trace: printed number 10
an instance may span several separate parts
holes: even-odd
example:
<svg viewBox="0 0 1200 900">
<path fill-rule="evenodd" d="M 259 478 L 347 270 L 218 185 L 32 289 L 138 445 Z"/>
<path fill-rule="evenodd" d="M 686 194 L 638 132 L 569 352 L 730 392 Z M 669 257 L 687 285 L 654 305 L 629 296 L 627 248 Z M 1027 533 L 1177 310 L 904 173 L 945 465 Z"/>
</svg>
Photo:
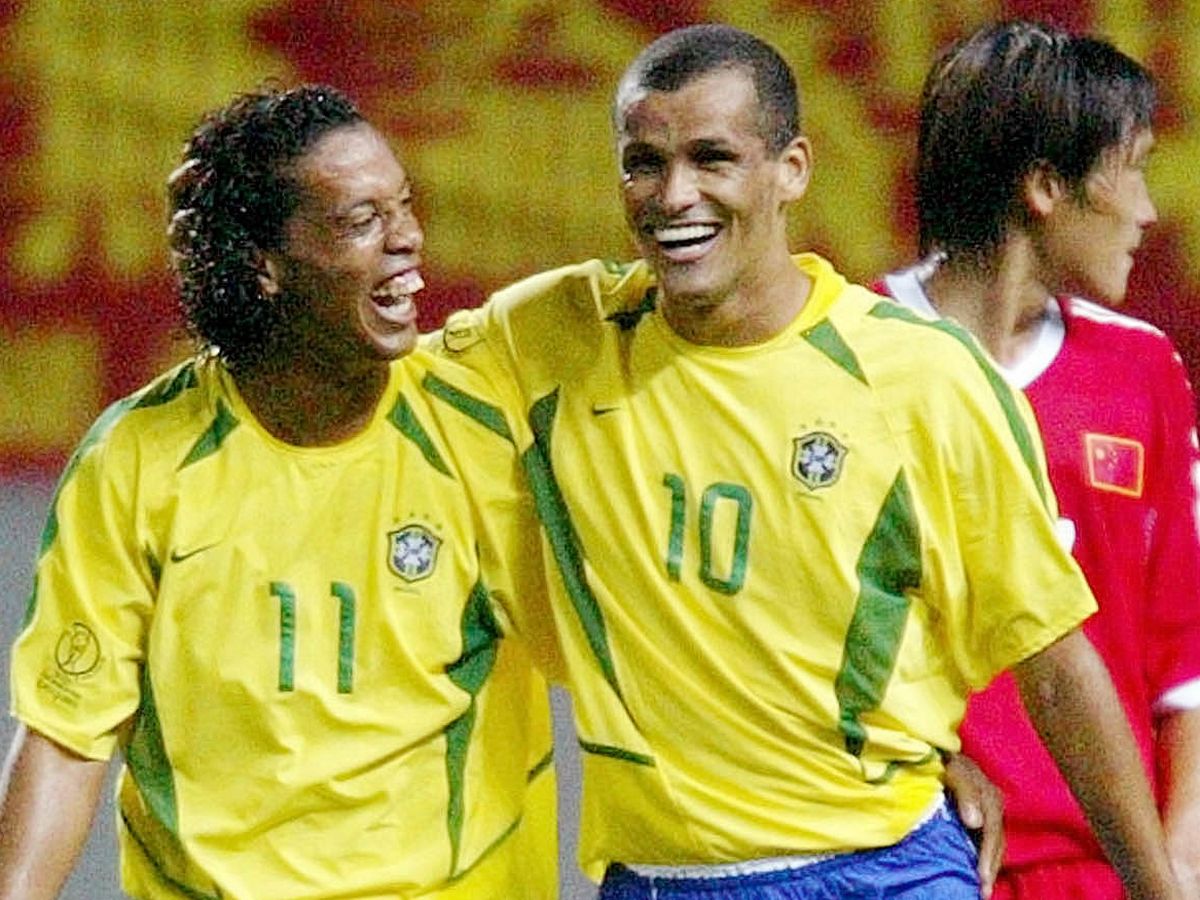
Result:
<svg viewBox="0 0 1200 900">
<path fill-rule="evenodd" d="M 333 582 L 330 586 L 330 593 L 339 603 L 337 686 L 338 693 L 351 693 L 353 689 L 353 677 L 356 600 L 354 590 L 343 582 Z M 282 693 L 294 690 L 294 676 L 296 637 L 296 593 L 287 582 L 270 582 L 270 594 L 280 600 L 280 644 L 278 688 Z"/>
<path fill-rule="evenodd" d="M 753 501 L 749 490 L 743 486 L 724 482 L 717 482 L 706 487 L 702 494 L 699 515 L 699 541 L 701 556 L 699 575 L 704 584 L 717 591 L 731 595 L 741 590 L 745 580 L 748 563 L 748 549 Z M 685 484 L 681 476 L 669 473 L 664 476 L 662 484 L 671 492 L 671 520 L 666 561 L 667 577 L 674 582 L 680 580 L 683 552 L 687 499 Z M 714 522 L 718 505 L 723 501 L 736 503 L 736 513 L 731 560 L 727 577 L 721 577 L 715 573 Z"/>
</svg>

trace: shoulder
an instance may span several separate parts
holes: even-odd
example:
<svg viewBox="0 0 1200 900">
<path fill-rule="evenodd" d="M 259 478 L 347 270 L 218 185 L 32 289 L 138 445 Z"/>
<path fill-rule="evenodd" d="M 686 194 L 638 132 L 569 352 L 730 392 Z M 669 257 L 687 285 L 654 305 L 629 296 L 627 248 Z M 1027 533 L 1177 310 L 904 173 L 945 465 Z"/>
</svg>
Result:
<svg viewBox="0 0 1200 900">
<path fill-rule="evenodd" d="M 1150 394 L 1164 382 L 1179 382 L 1191 390 L 1185 365 L 1175 345 L 1168 335 L 1152 324 L 1133 316 L 1078 297 L 1066 297 L 1058 299 L 1067 334 L 1065 345 L 1076 364 L 1102 368 L 1113 377 L 1131 384 L 1139 384 Z"/>
<path fill-rule="evenodd" d="M 137 493 L 133 486 L 152 480 L 169 479 L 201 442 L 205 434 L 215 426 L 220 407 L 213 393 L 220 388 L 213 368 L 215 360 L 191 359 L 168 370 L 137 391 L 114 402 L 98 416 L 78 444 L 61 475 L 59 489 L 82 480 L 92 490 L 109 490 L 130 499 Z M 226 419 L 226 427 L 231 428 L 236 420 Z"/>
<path fill-rule="evenodd" d="M 1085 344 L 1094 351 L 1115 359 L 1125 359 L 1134 364 L 1141 361 L 1127 357 L 1132 352 L 1171 356 L 1177 355 L 1172 340 L 1160 329 L 1147 321 L 1082 298 L 1069 296 L 1059 298 L 1059 305 L 1068 334 L 1068 339 L 1076 344 Z"/>
<path fill-rule="evenodd" d="M 511 341 L 539 341 L 549 335 L 560 338 L 574 329 L 591 329 L 625 310 L 635 309 L 653 285 L 652 276 L 643 262 L 619 263 L 602 260 L 589 261 L 544 272 L 519 281 L 494 293 L 483 306 L 464 315 L 454 315 L 446 322 L 445 345 L 453 350 L 486 336 L 503 335 Z"/>
<path fill-rule="evenodd" d="M 76 455 L 81 456 L 102 448 L 125 448 L 132 445 L 153 446 L 165 450 L 174 441 L 186 440 L 189 434 L 194 438 L 196 424 L 215 416 L 220 405 L 216 397 L 220 390 L 219 377 L 215 371 L 219 363 L 210 359 L 190 359 L 171 368 L 137 391 L 112 403 L 92 424 L 77 448 Z"/>
<path fill-rule="evenodd" d="M 419 347 L 415 352 L 391 364 L 402 370 L 402 377 L 398 379 L 401 392 L 411 395 L 410 402 L 415 402 L 438 422 L 447 440 L 459 440 L 464 433 L 487 435 L 491 440 L 500 439 L 512 443 L 514 439 L 503 398 L 487 370 L 469 366 L 469 351 L 466 359 L 440 353 L 428 347 Z"/>
</svg>

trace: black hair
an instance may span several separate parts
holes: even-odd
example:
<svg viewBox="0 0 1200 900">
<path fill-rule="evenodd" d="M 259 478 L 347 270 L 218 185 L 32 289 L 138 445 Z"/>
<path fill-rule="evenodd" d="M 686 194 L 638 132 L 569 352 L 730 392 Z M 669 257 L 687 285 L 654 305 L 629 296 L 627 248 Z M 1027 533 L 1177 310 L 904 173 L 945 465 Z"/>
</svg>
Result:
<svg viewBox="0 0 1200 900">
<path fill-rule="evenodd" d="M 723 68 L 744 67 L 753 80 L 759 104 L 762 137 L 772 153 L 778 153 L 800 133 L 800 104 L 795 77 L 789 65 L 773 47 L 755 36 L 731 26 L 719 24 L 703 24 L 681 28 L 667 33 L 648 45 L 629 66 L 619 82 L 614 103 L 614 120 L 618 121 L 629 93 L 642 90 L 673 92 L 699 77 Z"/>
<path fill-rule="evenodd" d="M 354 104 L 343 93 L 326 85 L 304 85 L 287 90 L 271 87 L 240 95 L 224 106 L 205 114 L 184 146 L 182 163 L 169 178 L 169 240 L 182 310 L 189 333 L 205 348 L 219 353 L 231 369 L 253 366 L 268 353 L 283 311 L 263 298 L 258 278 L 262 252 L 280 249 L 285 225 L 300 201 L 300 190 L 294 176 L 294 163 L 331 131 L 364 121 Z"/>
<path fill-rule="evenodd" d="M 1008 227 L 1024 214 L 1020 199 L 1022 179 L 1042 165 L 1052 170 L 1078 198 L 1084 199 L 1084 180 L 1108 149 L 1125 143 L 1151 124 L 1156 102 L 1156 89 L 1148 71 L 1107 42 L 1031 22 L 1015 20 L 985 26 L 942 53 L 927 76 L 921 96 L 916 189 L 921 251 L 986 258 L 1003 240 Z"/>
</svg>

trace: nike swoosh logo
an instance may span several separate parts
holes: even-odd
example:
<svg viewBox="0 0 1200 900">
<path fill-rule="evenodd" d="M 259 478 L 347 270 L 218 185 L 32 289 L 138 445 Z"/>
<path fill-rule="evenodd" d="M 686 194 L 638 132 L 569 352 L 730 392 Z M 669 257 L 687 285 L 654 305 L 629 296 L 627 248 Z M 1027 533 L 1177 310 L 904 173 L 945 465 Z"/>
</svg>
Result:
<svg viewBox="0 0 1200 900">
<path fill-rule="evenodd" d="M 593 404 L 591 409 L 593 416 L 598 417 L 612 413 L 622 410 L 620 406 L 606 406 L 597 404 Z"/>
<path fill-rule="evenodd" d="M 218 541 L 185 551 L 176 550 L 172 550 L 170 554 L 170 560 L 174 563 L 179 563 L 196 555 L 217 546 L 220 542 Z"/>
</svg>

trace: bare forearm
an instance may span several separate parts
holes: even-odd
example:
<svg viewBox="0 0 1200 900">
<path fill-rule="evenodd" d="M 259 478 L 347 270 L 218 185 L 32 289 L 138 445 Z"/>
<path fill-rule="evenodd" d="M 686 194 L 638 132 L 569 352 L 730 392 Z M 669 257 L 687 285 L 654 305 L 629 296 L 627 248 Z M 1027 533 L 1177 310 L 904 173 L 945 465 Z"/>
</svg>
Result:
<svg viewBox="0 0 1200 900">
<path fill-rule="evenodd" d="M 21 728 L 15 738 L 5 768 L 0 804 L 0 900 L 52 900 L 58 893 L 69 874 L 87 838 L 108 764 L 79 758 L 40 735 Z"/>
<path fill-rule="evenodd" d="M 1164 789 L 1163 819 L 1169 856 L 1188 897 L 1200 897 L 1200 709 L 1168 714 L 1161 723 L 1159 737 L 1159 757 Z"/>
<path fill-rule="evenodd" d="M 1131 898 L 1174 898 L 1180 896 L 1166 854 L 1163 832 L 1136 745 L 1106 668 L 1084 636 L 1077 630 L 1046 650 L 1020 664 L 1014 672 L 1028 713 L 1088 818 L 1107 855 L 1121 875 Z"/>
</svg>

